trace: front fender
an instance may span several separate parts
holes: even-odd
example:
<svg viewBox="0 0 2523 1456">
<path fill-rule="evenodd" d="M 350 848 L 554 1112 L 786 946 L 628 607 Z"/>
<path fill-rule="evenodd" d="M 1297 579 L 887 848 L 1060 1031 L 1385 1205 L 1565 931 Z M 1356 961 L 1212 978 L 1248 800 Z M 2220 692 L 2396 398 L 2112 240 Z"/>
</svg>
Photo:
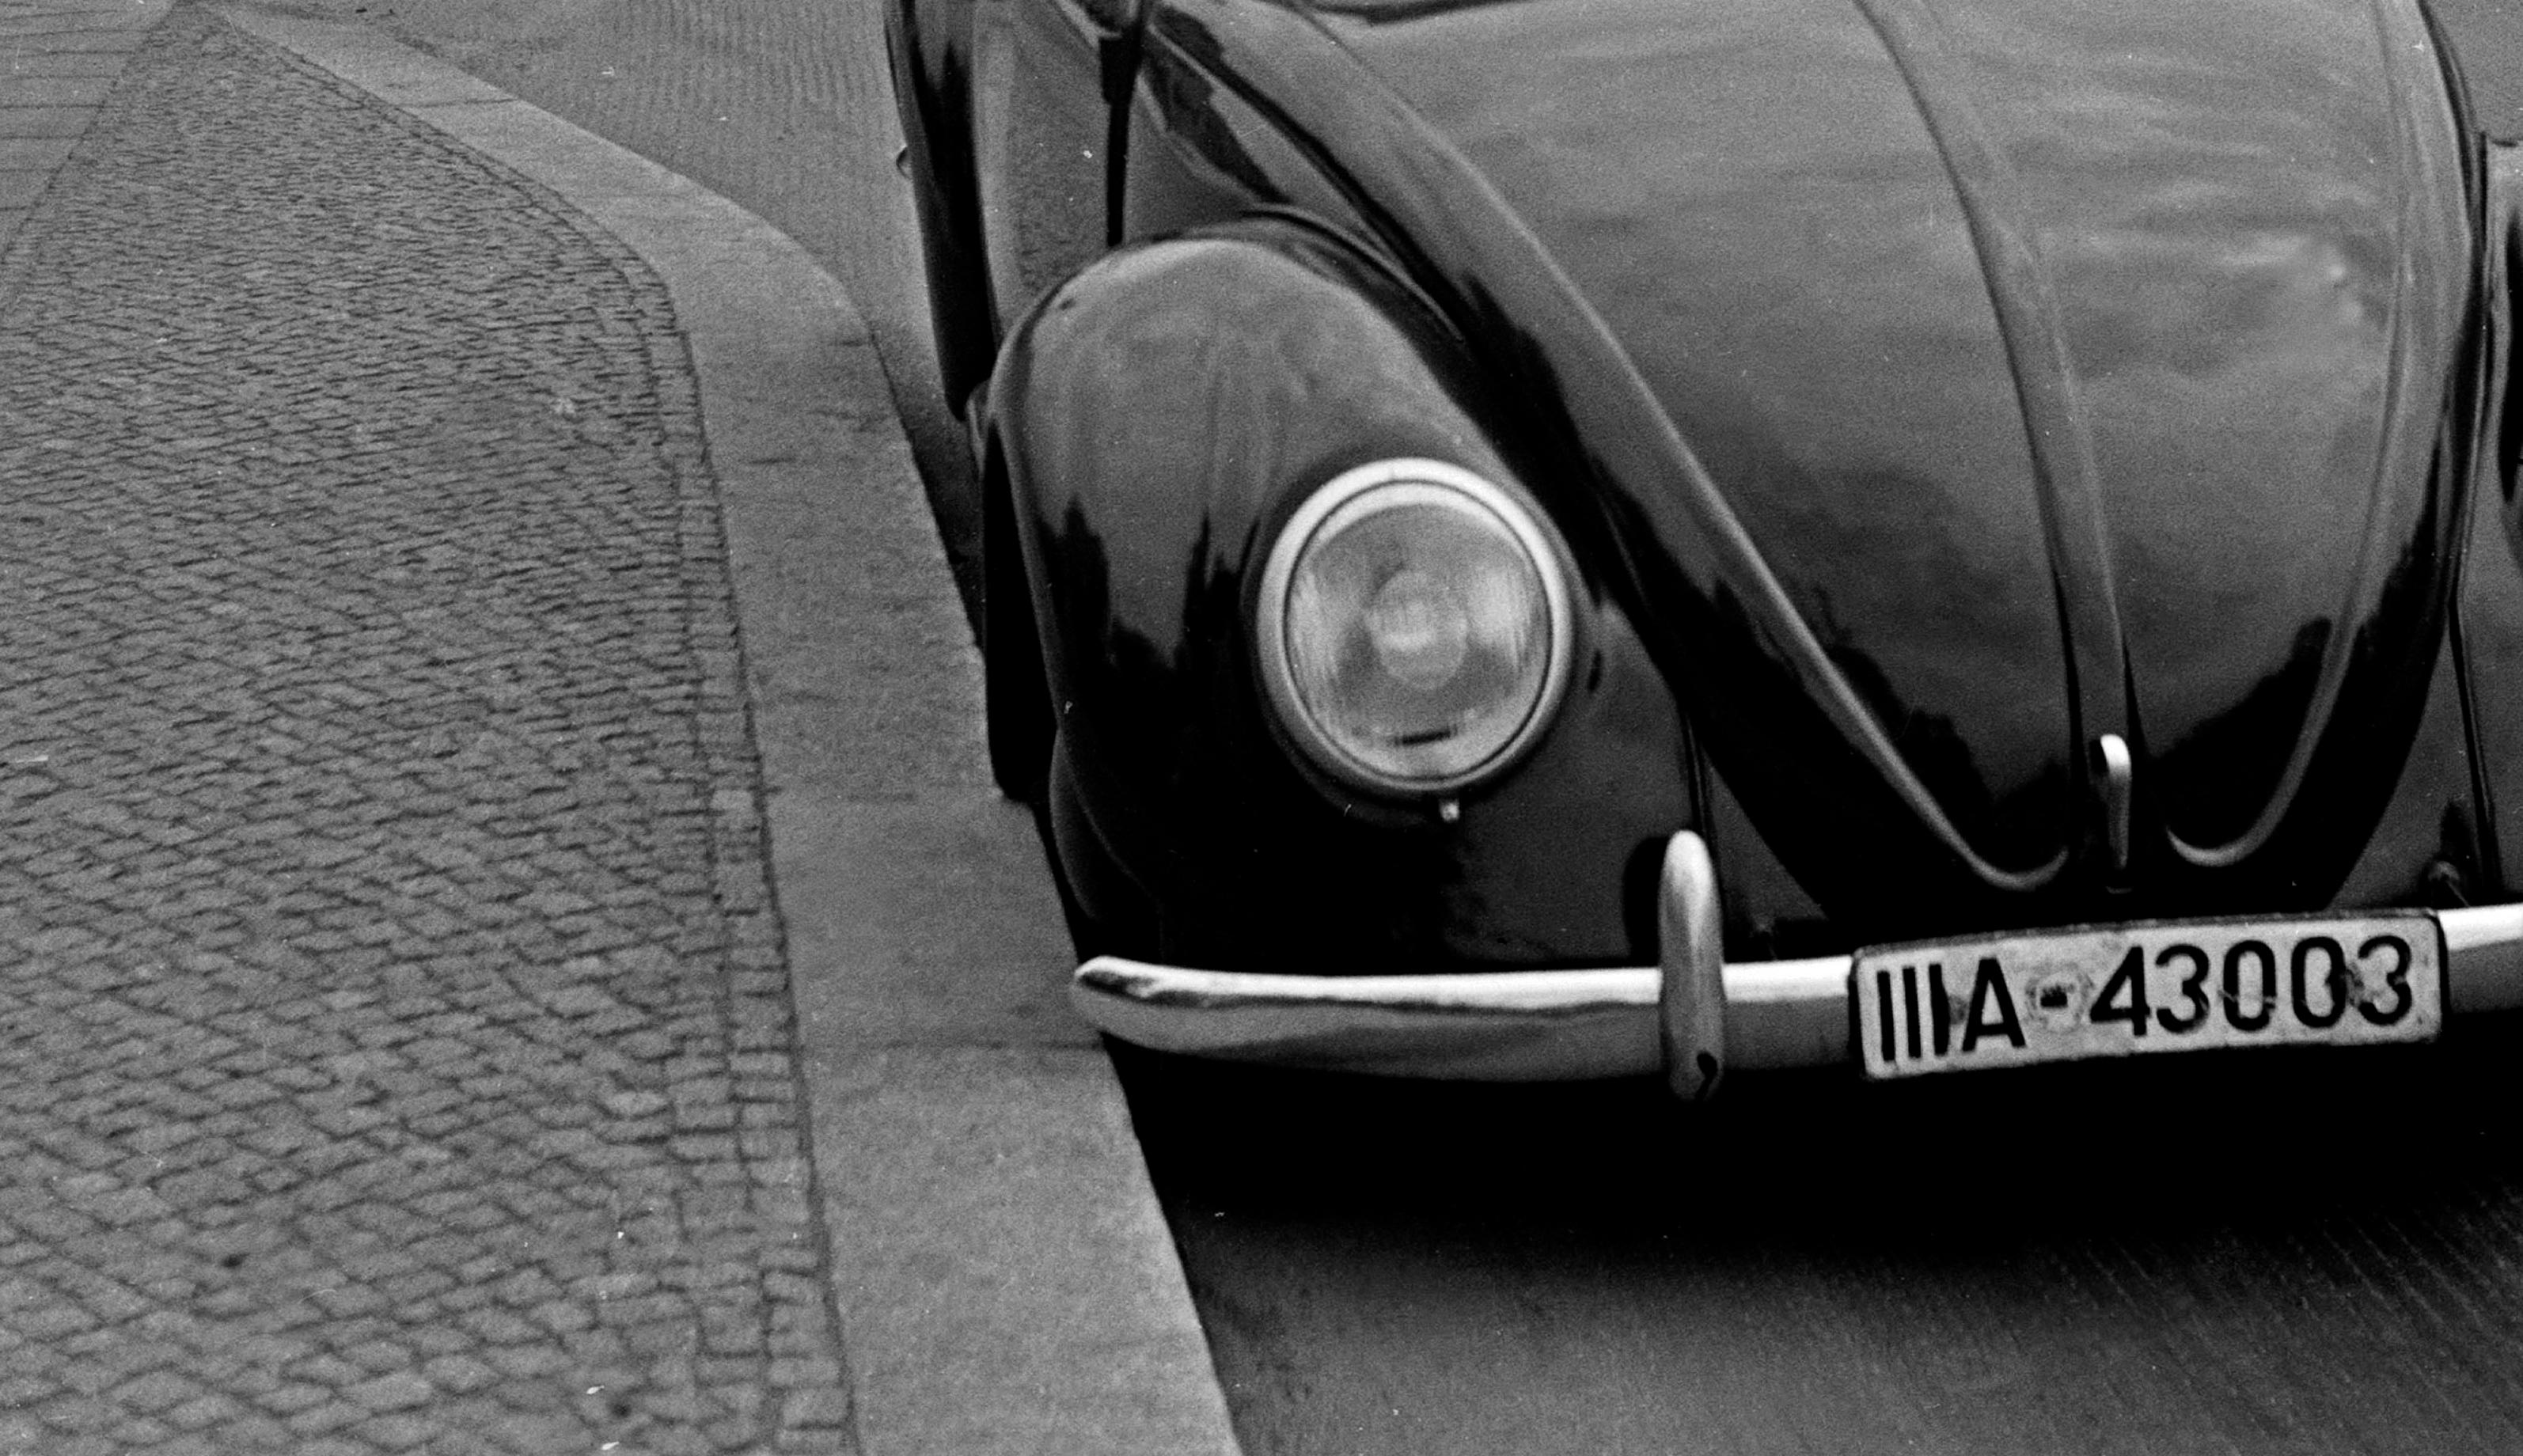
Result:
<svg viewBox="0 0 2523 1456">
<path fill-rule="evenodd" d="M 1696 819 L 1689 751 L 1675 702 L 1623 619 L 1581 571 L 1581 665 L 1567 706 L 1531 758 L 1453 804 L 1382 802 L 1317 777 L 1285 748 L 1258 687 L 1247 624 L 1252 584 L 1272 534 L 1311 489 L 1351 466 L 1397 455 L 1443 458 L 1504 484 L 1520 479 L 1515 452 L 1484 430 L 1485 394 L 1452 337 L 1402 283 L 1338 239 L 1295 218 L 1263 217 L 1116 253 L 1053 291 L 1011 331 L 989 389 L 990 425 L 1003 447 L 1076 805 L 1111 855 L 1156 904 L 1167 957 L 1224 967 L 1297 955 L 1319 966 L 1612 961 L 1651 952 L 1654 847 Z"/>
<path fill-rule="evenodd" d="M 932 340 L 944 398 L 950 410 L 961 412 L 969 392 L 986 377 L 996 339 L 988 308 L 970 119 L 972 0 L 892 0 L 885 13 L 886 41 L 931 313 Z"/>
</svg>

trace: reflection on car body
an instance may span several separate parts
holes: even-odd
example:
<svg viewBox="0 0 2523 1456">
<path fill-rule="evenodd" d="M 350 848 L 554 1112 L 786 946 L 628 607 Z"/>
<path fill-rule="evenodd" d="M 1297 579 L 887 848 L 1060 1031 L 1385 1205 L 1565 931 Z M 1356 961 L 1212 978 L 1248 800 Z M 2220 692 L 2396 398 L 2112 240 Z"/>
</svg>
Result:
<svg viewBox="0 0 2523 1456">
<path fill-rule="evenodd" d="M 993 762 L 1005 786 L 1044 803 L 1065 875 L 1097 939 L 1074 999 L 1106 1030 L 1161 1049 L 1412 1074 L 1546 1078 L 1654 1072 L 1700 1096 L 1730 1067 L 1852 1063 L 1873 1076 L 2170 1049 L 2422 1039 L 2458 1013 L 2523 1003 L 2523 622 L 2507 365 L 2520 169 L 2475 131 L 2454 62 L 2418 0 L 2215 0 L 2041 8 L 1943 0 L 897 0 L 889 20 L 944 379 L 977 443 Z"/>
</svg>

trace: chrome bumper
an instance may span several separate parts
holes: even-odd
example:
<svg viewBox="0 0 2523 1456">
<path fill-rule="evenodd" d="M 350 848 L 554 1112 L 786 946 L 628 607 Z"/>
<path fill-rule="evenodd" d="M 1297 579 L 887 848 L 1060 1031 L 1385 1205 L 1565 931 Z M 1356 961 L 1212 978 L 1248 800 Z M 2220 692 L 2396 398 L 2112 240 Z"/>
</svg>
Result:
<svg viewBox="0 0 2523 1456">
<path fill-rule="evenodd" d="M 1725 963 L 1718 959 L 1715 879 L 1699 836 L 1685 830 L 1668 844 L 1662 899 L 1663 957 L 1659 966 L 1343 977 L 1198 970 L 1100 956 L 1075 972 L 1071 1000 L 1086 1020 L 1125 1042 L 1169 1053 L 1390 1075 L 1473 1080 L 1566 1080 L 1664 1074 L 1684 1097 L 1706 1097 L 1727 1069 L 1823 1066 L 1853 1061 L 1850 958 Z M 2447 943 L 2449 1009 L 2457 1013 L 2523 1008 L 2523 903 L 2440 912 Z"/>
</svg>

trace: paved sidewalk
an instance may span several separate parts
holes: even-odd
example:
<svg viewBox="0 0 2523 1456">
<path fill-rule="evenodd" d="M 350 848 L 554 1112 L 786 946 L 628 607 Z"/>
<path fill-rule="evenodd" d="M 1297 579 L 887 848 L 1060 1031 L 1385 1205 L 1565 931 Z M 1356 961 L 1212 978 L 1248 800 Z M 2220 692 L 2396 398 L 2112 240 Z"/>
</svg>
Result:
<svg viewBox="0 0 2523 1456">
<path fill-rule="evenodd" d="M 167 12 L 170 0 L 0 0 L 0 250 L 6 249 L 40 194 L 90 124 L 128 58 Z"/>
<path fill-rule="evenodd" d="M 662 289 L 621 247 L 431 133 L 184 8 L 154 32 L 0 262 L 0 1450 L 844 1450 L 847 1404 L 812 1223 L 780 930 L 771 912 L 731 606 L 691 384 Z"/>
<path fill-rule="evenodd" d="M 702 389 L 666 285 L 628 246 L 537 183 L 192 4 L 0 0 L 0 128 L 50 128 L 18 151 L 1 131 L 0 467 L 0 1453 L 167 1451 L 764 1451 L 1118 1449 L 1095 1381 L 1158 1416 L 1143 1450 L 1230 1447 L 1169 1258 L 1152 1266 L 1144 1185 L 1097 1183 L 1127 1128 L 1068 1122 L 1075 1167 L 1006 1147 L 1020 1184 L 903 1165 L 942 1136 L 996 1150 L 1025 1122 L 970 1097 L 992 1071 L 967 1054 L 889 1053 L 869 1026 L 925 1024 L 953 995 L 915 952 L 891 983 L 795 985 L 768 840 L 819 848 L 804 945 L 869 957 L 861 912 L 921 855 L 885 856 L 938 822 L 769 806 L 739 624 L 772 645 L 820 628 L 747 616 L 728 556 L 779 567 L 761 508 L 728 512 L 702 433 Z M 976 1427 L 924 1445 L 918 1431 L 967 1385 L 922 1391 L 924 1370 L 1031 1369 L 976 1308 L 1113 1308 L 1087 1264 L 939 1270 L 940 1253 L 1011 1217 L 1086 1230 L 1113 1279 L 1156 1293 L 1084 1340 L 1112 1360 L 1031 1399 L 1071 1431 L 1043 1440 L 976 1388 Z M 1119 1105 L 1086 1094 L 1065 1053 L 1037 1068 L 1047 1112 Z M 777 431 L 755 425 L 738 475 L 776 463 Z M 808 1125 L 809 1087 L 831 1084 L 848 1116 Z M 844 639 L 822 654 L 877 672 L 892 660 Z M 54 67 L 117 83 L 45 92 Z M 919 684 L 879 677 L 879 708 Z M 797 1010 L 824 1023 L 803 1056 Z"/>
</svg>

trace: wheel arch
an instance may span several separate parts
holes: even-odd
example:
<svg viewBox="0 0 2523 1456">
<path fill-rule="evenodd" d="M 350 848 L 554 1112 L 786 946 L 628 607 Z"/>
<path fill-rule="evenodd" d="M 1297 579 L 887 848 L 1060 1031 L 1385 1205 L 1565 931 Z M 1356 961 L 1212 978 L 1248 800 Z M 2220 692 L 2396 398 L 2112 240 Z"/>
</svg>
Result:
<svg viewBox="0 0 2523 1456">
<path fill-rule="evenodd" d="M 1404 457 L 1442 459 L 1504 484 L 1542 467 L 1481 422 L 1505 417 L 1456 337 L 1407 285 L 1357 246 L 1303 218 L 1274 212 L 1120 249 L 1053 289 L 1010 330 L 988 392 L 988 424 L 1003 452 L 1068 777 L 1100 844 L 1160 908 L 1171 953 L 1217 964 L 1279 949 L 1375 963 L 1627 956 L 1652 944 L 1622 908 L 1631 841 L 1657 843 L 1696 814 L 1678 707 L 1623 621 L 1593 630 L 1593 670 L 1530 760 L 1452 803 L 1382 800 L 1329 781 L 1290 751 L 1257 680 L 1249 629 L 1252 592 L 1270 540 L 1311 491 L 1356 464 Z M 1593 623 L 1618 618 L 1579 567 L 1578 592 Z M 1535 873 L 1535 844 L 1554 845 L 1547 872 Z"/>
</svg>

